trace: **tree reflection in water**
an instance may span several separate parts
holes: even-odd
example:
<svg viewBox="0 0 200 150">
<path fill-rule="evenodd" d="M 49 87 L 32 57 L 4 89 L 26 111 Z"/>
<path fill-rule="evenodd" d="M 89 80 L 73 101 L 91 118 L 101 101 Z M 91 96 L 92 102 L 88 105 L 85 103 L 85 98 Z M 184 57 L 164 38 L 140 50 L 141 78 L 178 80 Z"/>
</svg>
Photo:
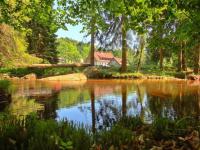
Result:
<svg viewBox="0 0 200 150">
<path fill-rule="evenodd" d="M 20 110 L 24 113 L 28 112 L 38 104 L 42 104 L 44 109 L 34 109 L 34 112 L 38 112 L 39 117 L 44 119 L 53 118 L 58 120 L 67 119 L 77 122 L 83 123 L 87 125 L 91 125 L 93 132 L 100 129 L 108 128 L 122 117 L 127 116 L 138 116 L 145 122 L 150 122 L 157 117 L 180 118 L 188 116 L 199 118 L 200 110 L 200 83 L 198 82 L 173 81 L 145 80 L 96 80 L 90 80 L 83 84 L 76 83 L 76 87 L 69 83 L 58 88 L 54 89 L 54 81 L 50 84 L 38 82 L 30 83 L 24 82 L 15 84 L 15 90 L 12 94 L 12 100 L 10 104 L 6 103 L 6 107 Z M 1 100 L 6 98 L 2 96 Z M 16 108 L 19 106 L 24 106 L 22 107 Z"/>
<path fill-rule="evenodd" d="M 2 89 L 0 89 L 0 111 L 3 111 L 6 107 L 7 105 L 11 103 L 11 95 L 4 90 Z"/>
<path fill-rule="evenodd" d="M 90 95 L 91 103 L 91 107 L 92 121 L 92 130 L 94 134 L 96 130 L 95 119 L 96 121 L 95 116 L 95 98 L 94 87 L 91 87 L 90 90 Z"/>
<path fill-rule="evenodd" d="M 166 117 L 171 119 L 175 119 L 175 118 L 179 119 L 186 116 L 191 116 L 197 118 L 199 118 L 200 111 L 199 102 L 199 96 L 197 95 L 186 95 L 180 98 L 179 96 L 173 98 L 162 98 L 154 96 L 148 95 L 149 103 L 149 107 L 151 111 L 153 118 L 160 117 Z"/>
<path fill-rule="evenodd" d="M 58 108 L 58 95 L 56 92 L 55 94 L 51 94 L 53 95 L 49 97 L 37 97 L 35 98 L 37 102 L 38 102 L 43 105 L 43 108 L 45 108 L 39 111 L 38 112 L 38 116 L 42 119 L 47 119 L 51 118 L 52 119 L 56 119 L 57 115 L 56 111 Z"/>
<path fill-rule="evenodd" d="M 95 117 L 96 118 L 96 121 L 94 121 L 93 123 L 96 123 L 97 129 L 101 130 L 101 129 L 106 129 L 110 127 L 121 118 L 126 116 L 126 112 L 127 112 L 127 105 L 126 105 L 126 102 L 127 102 L 127 86 L 124 84 L 121 85 L 121 88 L 120 91 L 121 91 L 121 104 L 123 105 L 120 108 L 119 105 L 116 103 L 117 100 L 116 99 L 101 99 L 97 101 L 99 107 L 98 107 L 98 110 L 96 110 L 96 113 L 94 109 L 92 109 L 93 110 L 93 114 L 95 113 L 95 115 L 92 115 L 92 117 Z M 91 101 L 93 103 L 94 106 L 93 99 L 92 98 L 96 97 L 94 96 L 94 93 L 90 95 L 93 95 L 94 97 L 91 97 Z M 92 118 L 92 120 L 95 120 L 94 118 Z M 92 90 L 94 92 L 94 90 Z"/>
</svg>

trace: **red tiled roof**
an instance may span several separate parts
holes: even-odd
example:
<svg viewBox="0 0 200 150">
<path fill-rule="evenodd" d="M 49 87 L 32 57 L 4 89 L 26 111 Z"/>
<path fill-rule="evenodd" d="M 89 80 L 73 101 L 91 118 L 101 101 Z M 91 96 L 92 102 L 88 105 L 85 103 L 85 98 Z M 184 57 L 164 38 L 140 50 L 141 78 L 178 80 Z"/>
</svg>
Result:
<svg viewBox="0 0 200 150">
<path fill-rule="evenodd" d="M 114 57 L 112 53 L 110 52 L 95 52 L 94 57 L 95 55 L 96 60 L 112 60 Z"/>
</svg>

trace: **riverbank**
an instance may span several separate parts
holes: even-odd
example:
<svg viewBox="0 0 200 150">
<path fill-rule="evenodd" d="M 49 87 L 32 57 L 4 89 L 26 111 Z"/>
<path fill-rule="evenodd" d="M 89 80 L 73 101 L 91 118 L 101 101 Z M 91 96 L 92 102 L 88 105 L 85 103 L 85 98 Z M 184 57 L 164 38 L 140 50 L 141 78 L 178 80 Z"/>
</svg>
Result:
<svg viewBox="0 0 200 150">
<path fill-rule="evenodd" d="M 133 72 L 130 71 L 126 73 L 121 73 L 117 70 L 114 68 L 91 67 L 90 67 L 89 67 L 85 69 L 73 69 L 73 70 L 69 68 L 54 68 L 38 69 L 40 68 L 34 69 L 26 68 L 6 69 L 0 69 L 0 79 L 23 80 L 34 80 L 38 79 L 47 80 L 82 80 L 82 79 L 86 80 L 86 78 L 91 79 L 152 79 L 173 80 L 195 80 L 200 81 L 200 75 L 196 75 L 191 72 L 178 72 L 167 70 L 164 71 L 154 70 L 151 72 L 149 71 Z M 81 78 L 77 77 L 77 74 L 80 74 Z"/>
<path fill-rule="evenodd" d="M 39 120 L 36 116 L 32 115 L 25 118 L 20 119 L 10 115 L 0 114 L 0 146 L 2 150 L 7 149 L 42 149 L 46 150 L 65 149 L 88 150 L 88 149 L 95 150 L 102 150 L 107 149 L 111 150 L 146 149 L 154 150 L 171 149 L 191 149 L 198 150 L 200 147 L 199 127 L 200 123 L 199 121 L 194 121 L 192 117 L 188 117 L 180 119 L 171 120 L 166 118 L 155 119 L 151 124 L 144 124 L 139 117 L 125 117 L 120 119 L 116 122 L 108 129 L 95 130 L 88 127 L 82 125 L 78 125 L 67 121 L 63 121 L 59 122 L 52 120 Z"/>
<path fill-rule="evenodd" d="M 90 67 L 85 70 L 84 69 L 84 73 L 88 78 L 93 79 L 155 79 L 172 80 L 199 80 L 200 82 L 200 75 L 195 75 L 190 72 L 183 72 L 167 71 L 163 71 L 155 70 L 151 72 L 144 71 L 138 72 L 133 72 L 121 73 L 111 68 L 102 68 L 94 67 Z"/>
</svg>

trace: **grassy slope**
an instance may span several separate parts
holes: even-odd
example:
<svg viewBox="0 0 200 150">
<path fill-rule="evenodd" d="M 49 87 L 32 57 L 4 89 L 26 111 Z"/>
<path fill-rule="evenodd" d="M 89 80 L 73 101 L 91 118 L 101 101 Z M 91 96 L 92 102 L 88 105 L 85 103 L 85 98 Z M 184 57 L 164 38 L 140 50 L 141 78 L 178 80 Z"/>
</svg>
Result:
<svg viewBox="0 0 200 150">
<path fill-rule="evenodd" d="M 5 24 L 0 24 L 0 66 L 9 67 L 13 67 L 24 64 L 28 64 L 37 63 L 41 62 L 41 59 L 38 58 L 33 56 L 29 55 L 26 51 L 27 44 L 25 40 L 25 36 L 23 34 L 16 31 L 12 28 L 9 26 Z"/>
</svg>

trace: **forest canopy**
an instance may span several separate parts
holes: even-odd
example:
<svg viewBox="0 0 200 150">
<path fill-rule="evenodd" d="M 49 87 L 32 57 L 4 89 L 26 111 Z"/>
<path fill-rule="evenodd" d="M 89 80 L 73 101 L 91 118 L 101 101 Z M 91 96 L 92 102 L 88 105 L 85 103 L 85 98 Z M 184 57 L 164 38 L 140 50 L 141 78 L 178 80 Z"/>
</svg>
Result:
<svg viewBox="0 0 200 150">
<path fill-rule="evenodd" d="M 199 28 L 200 26 L 200 4 L 199 0 L 180 1 L 176 0 L 159 0 L 155 1 L 141 0 L 105 0 L 101 1 L 97 0 L 49 0 L 51 1 L 37 0 L 26 1 L 22 0 L 4 0 L 0 2 L 0 24 L 10 26 L 10 32 L 14 31 L 21 34 L 19 38 L 23 39 L 23 48 L 18 49 L 41 59 L 43 63 L 57 63 L 60 57 L 64 58 L 66 63 L 81 62 L 90 54 L 90 63 L 94 66 L 94 51 L 98 49 L 103 50 L 121 51 L 114 54 L 121 53 L 122 61 L 121 71 L 125 73 L 130 65 L 136 71 L 140 71 L 143 65 L 152 63 L 158 66 L 160 70 L 165 70 L 166 66 L 174 68 L 178 71 L 183 71 L 192 70 L 196 73 L 199 73 L 200 63 L 200 44 L 199 46 L 200 32 Z M 88 44 L 72 42 L 67 39 L 56 37 L 57 30 L 61 28 L 67 30 L 68 24 L 77 25 L 81 23 L 84 26 L 82 31 L 91 37 L 90 43 L 90 49 Z M 9 48 L 1 49 L 1 55 L 5 55 Z M 11 51 L 15 52 L 13 46 Z M 130 41 L 135 44 L 130 45 Z M 16 45 L 20 45 L 18 41 Z"/>
</svg>

